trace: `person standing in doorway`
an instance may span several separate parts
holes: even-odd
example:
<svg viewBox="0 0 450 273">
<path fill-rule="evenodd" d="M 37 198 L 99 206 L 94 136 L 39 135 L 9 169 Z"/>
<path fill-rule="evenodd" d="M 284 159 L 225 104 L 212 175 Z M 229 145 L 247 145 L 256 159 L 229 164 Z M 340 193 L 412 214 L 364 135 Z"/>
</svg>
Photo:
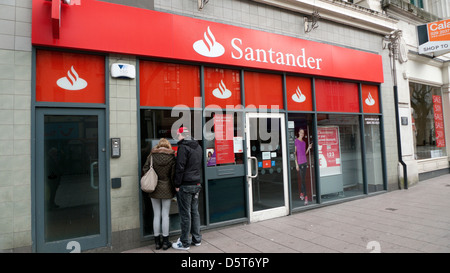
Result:
<svg viewBox="0 0 450 273">
<path fill-rule="evenodd" d="M 153 167 L 158 176 L 158 182 L 155 190 L 151 193 L 149 193 L 153 209 L 153 227 L 156 249 L 164 248 L 162 250 L 167 250 L 172 245 L 169 241 L 169 213 L 172 199 L 175 195 L 175 188 L 173 183 L 173 179 L 175 168 L 175 152 L 167 139 L 162 138 L 156 146 L 151 151 L 143 167 L 143 176 L 150 168 L 150 156 L 152 159 Z M 162 231 L 162 241 L 161 238 L 161 229 Z"/>
<path fill-rule="evenodd" d="M 177 242 L 173 243 L 172 248 L 180 250 L 189 250 L 191 244 L 200 246 L 202 237 L 200 233 L 200 217 L 198 209 L 199 199 L 199 194 L 202 188 L 201 183 L 202 160 L 203 150 L 196 140 L 192 139 L 188 128 L 184 127 L 180 127 L 177 132 L 178 143 L 177 156 L 175 168 L 174 181 L 176 191 L 179 210 L 181 231 L 181 235 Z M 192 239 L 188 238 L 190 233 L 192 234 Z"/>
<path fill-rule="evenodd" d="M 304 204 L 307 205 L 308 203 L 308 198 L 306 192 L 306 182 L 307 160 L 306 156 L 312 147 L 312 143 L 309 144 L 307 149 L 306 147 L 306 143 L 303 139 L 305 135 L 304 129 L 299 129 L 298 134 L 298 138 L 295 139 L 295 151 L 296 157 L 295 155 L 296 170 L 299 171 L 300 181 L 301 179 L 300 192 L 300 199 L 305 200 Z"/>
</svg>

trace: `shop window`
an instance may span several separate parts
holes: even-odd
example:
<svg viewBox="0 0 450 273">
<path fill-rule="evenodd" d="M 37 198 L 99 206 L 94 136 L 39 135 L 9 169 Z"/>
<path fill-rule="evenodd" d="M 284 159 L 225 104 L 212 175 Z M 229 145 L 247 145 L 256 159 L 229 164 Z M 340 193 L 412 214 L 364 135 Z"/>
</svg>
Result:
<svg viewBox="0 0 450 273">
<path fill-rule="evenodd" d="M 205 148 L 207 167 L 211 167 L 227 165 L 243 164 L 244 141 L 243 136 L 243 123 L 242 112 L 235 112 L 209 111 L 205 111 L 205 130 L 204 134 L 205 142 Z"/>
<path fill-rule="evenodd" d="M 290 76 L 286 76 L 286 88 L 287 104 L 288 110 L 293 111 L 313 111 L 312 103 L 311 80 L 310 78 L 306 78 Z"/>
<path fill-rule="evenodd" d="M 329 80 L 316 79 L 315 84 L 315 91 L 317 111 L 328 112 L 359 112 L 359 104 L 358 85 L 355 83 L 342 82 Z"/>
<path fill-rule="evenodd" d="M 364 85 L 363 83 L 362 88 L 363 112 L 366 113 L 380 113 L 379 95 L 378 86 L 372 85 Z"/>
<path fill-rule="evenodd" d="M 381 143 L 380 116 L 364 116 L 365 147 L 366 159 L 365 157 L 366 162 L 367 180 L 369 193 L 384 190 L 383 179 L 382 158 Z"/>
<path fill-rule="evenodd" d="M 423 1 L 424 0 L 410 0 L 410 3 L 418 7 L 423 9 L 424 8 Z"/>
<path fill-rule="evenodd" d="M 43 102 L 83 103 L 105 103 L 105 61 L 103 56 L 77 53 L 72 53 L 57 51 L 37 50 L 36 57 L 36 101 Z"/>
<path fill-rule="evenodd" d="M 233 70 L 218 68 L 205 67 L 204 72 L 205 106 L 213 108 L 220 108 L 224 109 L 231 108 L 235 109 L 237 108 L 241 108 L 241 91 L 240 70 Z"/>
<path fill-rule="evenodd" d="M 412 112 L 412 121 L 413 139 L 415 150 L 415 159 L 423 159 L 447 156 L 445 138 L 445 125 L 442 103 L 442 97 L 440 88 L 417 83 L 410 83 L 410 92 Z"/>
<path fill-rule="evenodd" d="M 361 146 L 359 116 L 353 115 L 318 114 L 318 129 L 317 127 L 320 170 L 320 192 L 323 202 L 341 198 L 354 196 L 363 194 L 362 162 L 361 155 Z"/>
<path fill-rule="evenodd" d="M 140 115 L 141 149 L 141 170 L 152 148 L 158 143 L 161 138 L 167 138 L 172 145 L 172 148 L 176 151 L 178 141 L 172 138 L 174 129 L 173 125 L 180 121 L 182 117 L 177 115 L 173 116 L 172 110 L 156 110 L 140 109 Z M 142 192 L 142 207 L 144 235 L 153 235 L 153 213 L 151 201 L 147 193 Z M 195 137 L 199 132 L 201 135 L 201 111 L 197 111 L 189 110 L 189 113 L 184 113 L 187 117 L 183 125 L 191 129 L 191 134 Z M 170 231 L 179 230 L 180 226 L 176 196 L 172 201 L 170 212 Z M 199 196 L 199 213 L 200 211 L 201 224 L 204 224 L 205 220 L 204 190 Z M 203 144 L 199 138 L 199 144 Z"/>
<path fill-rule="evenodd" d="M 140 106 L 173 107 L 179 105 L 184 105 L 188 107 L 201 107 L 201 104 L 196 106 L 195 98 L 201 98 L 200 87 L 200 76 L 199 67 L 195 66 L 180 64 L 147 61 L 141 60 L 139 73 L 140 81 Z"/>
<path fill-rule="evenodd" d="M 246 182 L 245 177 L 232 177 L 234 178 L 229 178 L 213 180 L 208 180 L 209 211 L 210 219 L 210 223 L 216 223 L 246 217 L 246 203 L 245 192 Z"/>
<path fill-rule="evenodd" d="M 245 71 L 244 75 L 245 93 L 245 101 L 246 107 L 250 107 L 273 109 L 284 109 L 282 86 L 282 79 L 281 75 L 273 74 L 261 73 Z"/>
<path fill-rule="evenodd" d="M 313 130 L 312 126 L 313 122 L 313 115 L 307 114 L 292 113 L 288 115 L 288 143 L 289 149 L 290 171 L 291 183 L 292 203 L 293 207 L 301 207 L 305 205 L 305 198 L 308 197 L 308 204 L 316 203 L 316 187 L 315 180 L 313 140 Z M 300 165 L 297 170 L 297 164 Z M 301 133 L 303 137 L 299 137 Z M 297 141 L 304 141 L 301 143 Z M 296 156 L 297 158 L 297 163 L 296 165 Z M 311 145 L 310 149 L 307 148 Z"/>
</svg>

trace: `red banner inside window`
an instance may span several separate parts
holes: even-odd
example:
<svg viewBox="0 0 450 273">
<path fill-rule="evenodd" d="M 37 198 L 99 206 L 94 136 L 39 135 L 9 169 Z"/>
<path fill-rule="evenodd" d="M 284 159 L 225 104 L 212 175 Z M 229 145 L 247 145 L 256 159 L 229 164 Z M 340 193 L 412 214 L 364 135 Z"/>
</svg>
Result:
<svg viewBox="0 0 450 273">
<path fill-rule="evenodd" d="M 355 83 L 342 82 L 329 80 L 316 79 L 315 84 L 316 105 L 318 111 L 331 112 L 359 112 L 359 106 L 358 85 Z"/>
<path fill-rule="evenodd" d="M 379 99 L 379 95 L 378 86 L 372 85 L 362 85 L 362 92 L 363 108 L 363 112 L 366 113 L 380 113 Z"/>
<path fill-rule="evenodd" d="M 312 105 L 311 78 L 305 78 L 290 76 L 286 76 L 286 90 L 287 102 L 288 110 L 305 111 L 313 111 Z"/>
<path fill-rule="evenodd" d="M 36 57 L 36 101 L 47 102 L 87 103 L 105 103 L 105 64 L 104 57 L 95 55 L 61 52 L 57 51 L 37 50 Z"/>
<path fill-rule="evenodd" d="M 199 67 L 189 65 L 147 61 L 141 61 L 139 74 L 140 78 L 140 106 L 150 106 L 171 107 L 179 105 L 185 105 L 189 107 L 194 107 L 194 103 L 195 97 L 201 97 L 200 88 L 200 80 Z"/>
<path fill-rule="evenodd" d="M 217 106 L 224 109 L 232 107 L 233 108 L 241 108 L 241 101 L 240 74 L 239 70 L 231 70 L 219 68 L 214 68 L 206 67 L 204 71 L 205 93 L 205 106 L 217 108 Z"/>
<path fill-rule="evenodd" d="M 282 86 L 282 79 L 281 75 L 263 73 L 251 72 L 246 71 L 244 75 L 245 91 L 245 99 L 246 107 L 253 106 L 257 108 L 267 108 L 269 109 L 274 108 L 283 109 L 284 105 L 283 103 Z"/>
</svg>

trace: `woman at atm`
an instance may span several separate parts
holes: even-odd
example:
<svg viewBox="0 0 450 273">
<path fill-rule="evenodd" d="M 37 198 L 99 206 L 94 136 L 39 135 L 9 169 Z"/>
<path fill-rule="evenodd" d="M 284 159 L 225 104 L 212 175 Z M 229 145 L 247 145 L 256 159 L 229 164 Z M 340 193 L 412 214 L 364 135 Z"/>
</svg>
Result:
<svg viewBox="0 0 450 273">
<path fill-rule="evenodd" d="M 175 170 L 175 161 L 176 163 L 175 152 L 167 139 L 162 138 L 156 146 L 152 148 L 151 152 L 147 159 L 142 171 L 143 175 L 150 169 L 150 157 L 153 157 L 153 167 L 158 176 L 158 182 L 154 191 L 149 194 L 152 204 L 154 216 L 153 223 L 153 227 L 156 249 L 164 248 L 162 250 L 167 250 L 172 245 L 169 241 L 169 213 L 171 204 L 171 200 L 175 195 L 175 188 L 173 182 L 173 178 Z"/>
<path fill-rule="evenodd" d="M 300 181 L 301 179 L 300 192 L 300 199 L 305 200 L 304 204 L 307 205 L 308 203 L 308 198 L 306 194 L 306 186 L 305 179 L 306 181 L 307 162 L 307 158 L 306 156 L 312 147 L 312 143 L 309 144 L 307 149 L 306 147 L 306 143 L 303 139 L 305 135 L 304 129 L 300 128 L 298 132 L 298 136 L 295 140 L 295 158 L 296 170 L 299 171 Z"/>
</svg>

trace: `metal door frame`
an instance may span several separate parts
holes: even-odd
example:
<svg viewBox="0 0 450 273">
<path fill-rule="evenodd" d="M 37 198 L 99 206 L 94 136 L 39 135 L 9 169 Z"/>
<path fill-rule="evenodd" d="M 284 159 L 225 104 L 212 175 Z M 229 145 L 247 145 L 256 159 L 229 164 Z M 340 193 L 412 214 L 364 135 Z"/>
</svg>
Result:
<svg viewBox="0 0 450 273">
<path fill-rule="evenodd" d="M 107 177 L 107 157 L 108 151 L 106 148 L 107 143 L 106 130 L 105 109 L 91 109 L 61 108 L 36 108 L 35 113 L 35 150 L 33 164 L 35 169 L 34 204 L 35 219 L 34 230 L 34 243 L 36 252 L 76 252 L 106 246 L 109 240 L 108 218 L 109 216 L 108 210 L 109 206 L 108 197 L 109 195 L 107 191 L 109 183 Z M 80 116 L 89 115 L 98 117 L 98 142 L 99 196 L 99 210 L 100 232 L 99 234 L 61 240 L 53 242 L 45 242 L 44 235 L 44 216 L 45 211 L 44 206 L 44 183 L 43 179 L 44 165 L 42 158 L 44 154 L 44 117 L 47 115 L 69 115 Z"/>
<path fill-rule="evenodd" d="M 259 113 L 251 112 L 246 114 L 246 125 L 245 129 L 246 139 L 247 161 L 247 176 L 248 194 L 249 216 L 249 222 L 255 222 L 272 218 L 289 215 L 289 207 L 288 166 L 287 162 L 288 156 L 286 142 L 286 133 L 285 114 L 279 113 Z M 255 176 L 252 175 L 252 163 L 256 158 L 251 157 L 250 132 L 250 118 L 278 118 L 280 121 L 280 126 L 281 134 L 280 138 L 282 146 L 283 185 L 284 199 L 284 206 L 258 211 L 257 212 L 253 211 L 253 198 L 252 179 L 257 176 L 257 171 Z"/>
</svg>

